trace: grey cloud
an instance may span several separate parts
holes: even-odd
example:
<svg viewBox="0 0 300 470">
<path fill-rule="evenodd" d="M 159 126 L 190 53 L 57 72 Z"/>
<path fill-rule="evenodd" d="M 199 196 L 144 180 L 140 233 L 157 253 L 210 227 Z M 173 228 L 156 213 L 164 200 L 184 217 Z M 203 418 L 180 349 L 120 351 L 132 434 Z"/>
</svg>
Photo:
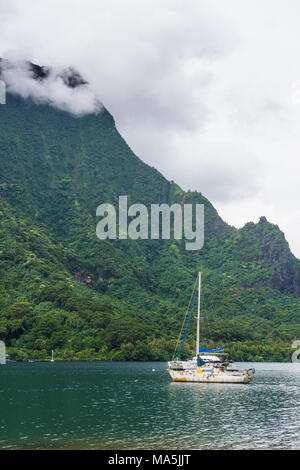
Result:
<svg viewBox="0 0 300 470">
<path fill-rule="evenodd" d="M 176 180 L 182 184 L 186 189 L 190 187 L 194 189 L 201 188 L 202 193 L 217 205 L 219 202 L 224 203 L 251 198 L 259 192 L 261 184 L 262 172 L 262 168 L 258 157 L 241 144 L 229 142 L 212 142 L 208 143 L 202 142 L 202 144 L 196 149 L 185 157 L 185 166 L 176 172 Z"/>
<path fill-rule="evenodd" d="M 113 0 L 60 1 L 54 0 L 41 2 L 12 0 L 14 15 L 10 14 L 6 26 L 0 33 L 0 56 L 6 53 L 13 54 L 23 46 L 19 54 L 23 59 L 56 67 L 74 66 L 88 81 L 98 100 L 104 103 L 122 124 L 142 119 L 156 123 L 159 128 L 198 128 L 210 117 L 205 95 L 214 80 L 209 68 L 209 63 L 225 56 L 235 47 L 235 36 L 223 18 L 211 13 L 207 2 L 190 0 L 188 8 L 182 0 L 149 1 L 127 0 L 126 2 Z M 60 80 L 52 78 L 44 89 L 29 81 L 27 75 L 22 85 L 10 76 L 11 87 L 16 93 L 18 86 L 22 95 L 34 94 L 37 99 L 44 98 L 44 91 L 50 93 L 50 100 L 55 105 L 69 107 L 72 112 L 89 112 L 92 107 L 92 96 L 87 93 L 73 93 L 62 89 Z"/>
</svg>

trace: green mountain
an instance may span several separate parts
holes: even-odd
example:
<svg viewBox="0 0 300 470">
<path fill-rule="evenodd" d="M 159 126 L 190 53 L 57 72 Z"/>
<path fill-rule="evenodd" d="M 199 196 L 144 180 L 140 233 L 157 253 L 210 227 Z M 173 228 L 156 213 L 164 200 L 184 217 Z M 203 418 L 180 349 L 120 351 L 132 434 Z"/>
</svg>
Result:
<svg viewBox="0 0 300 470">
<path fill-rule="evenodd" d="M 143 360 L 167 360 L 171 358 L 198 270 L 203 271 L 203 314 L 205 318 L 201 332 L 204 347 L 225 345 L 234 360 L 290 360 L 292 342 L 300 337 L 300 261 L 293 256 L 282 232 L 263 217 L 258 224 L 249 223 L 239 230 L 226 224 L 209 201 L 200 193 L 182 191 L 176 184 L 165 179 L 158 171 L 142 162 L 132 151 L 117 131 L 113 118 L 105 108 L 100 114 L 77 117 L 44 104 L 39 104 L 8 94 L 6 105 L 0 106 L 0 339 L 5 341 L 12 356 L 21 359 L 48 359 L 52 348 L 59 359 Z M 186 251 L 185 240 L 101 240 L 96 237 L 96 208 L 103 203 L 112 203 L 116 208 L 121 195 L 128 195 L 128 204 L 141 203 L 149 208 L 154 203 L 196 203 L 205 205 L 205 245 L 200 251 Z M 190 354 L 194 347 L 194 327 L 193 323 L 182 355 Z"/>
</svg>

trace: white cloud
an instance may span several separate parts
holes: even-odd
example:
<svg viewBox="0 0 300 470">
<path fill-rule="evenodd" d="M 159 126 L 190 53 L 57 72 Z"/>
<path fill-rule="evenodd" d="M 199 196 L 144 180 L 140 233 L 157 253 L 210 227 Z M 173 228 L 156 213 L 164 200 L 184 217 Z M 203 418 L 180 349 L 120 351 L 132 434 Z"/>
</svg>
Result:
<svg viewBox="0 0 300 470">
<path fill-rule="evenodd" d="M 42 0 L 14 0 L 1 3 L 0 57 L 17 53 L 18 59 L 26 59 L 42 65 L 52 65 L 56 71 L 72 65 L 88 80 L 89 85 L 81 96 L 63 88 L 59 79 L 54 76 L 42 90 L 26 79 L 23 84 L 10 82 L 24 94 L 29 92 L 37 97 L 48 95 L 56 106 L 68 106 L 72 102 L 72 112 L 88 112 L 94 105 L 94 96 L 105 105 L 114 116 L 120 131 L 134 151 L 146 162 L 155 166 L 168 178 L 176 181 L 185 189 L 197 189 L 212 201 L 225 220 L 238 226 L 264 215 L 284 231 L 293 251 L 300 257 L 298 189 L 300 139 L 299 132 L 300 106 L 293 99 L 292 83 L 300 79 L 300 63 L 298 59 L 300 3 L 296 0 L 225 0 L 206 1 L 202 0 Z"/>
<path fill-rule="evenodd" d="M 28 62 L 14 60 L 13 62 L 4 61 L 1 63 L 2 77 L 7 86 L 7 91 L 21 96 L 26 99 L 30 97 L 38 103 L 47 103 L 58 108 L 72 113 L 79 116 L 86 114 L 99 112 L 103 107 L 100 101 L 96 97 L 92 90 L 86 85 L 82 85 L 76 88 L 66 86 L 63 77 L 66 72 L 64 69 L 59 70 L 49 69 L 49 75 L 42 80 L 36 80 L 30 67 Z"/>
<path fill-rule="evenodd" d="M 7 57 L 16 51 L 26 59 L 41 64 L 50 64 L 56 68 L 74 66 L 86 77 L 96 94 L 121 121 L 138 121 L 142 118 L 157 123 L 158 127 L 197 127 L 205 121 L 207 110 L 204 103 L 204 94 L 212 79 L 209 69 L 209 63 L 230 52 L 235 43 L 234 35 L 219 17 L 210 14 L 205 2 L 190 0 L 189 9 L 182 0 L 146 0 L 142 2 L 135 0 L 118 1 L 112 0 L 59 1 L 13 0 L 10 5 L 10 15 L 0 33 L 0 54 Z"/>
</svg>

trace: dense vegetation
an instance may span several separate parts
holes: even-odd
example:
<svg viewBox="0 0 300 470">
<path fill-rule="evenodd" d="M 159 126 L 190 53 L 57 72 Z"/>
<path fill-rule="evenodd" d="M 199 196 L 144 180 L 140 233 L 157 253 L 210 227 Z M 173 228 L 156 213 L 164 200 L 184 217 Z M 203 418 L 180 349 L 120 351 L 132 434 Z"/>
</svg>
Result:
<svg viewBox="0 0 300 470">
<path fill-rule="evenodd" d="M 104 109 L 100 114 L 78 118 L 45 105 L 39 105 L 8 95 L 6 105 L 0 107 L 0 339 L 5 340 L 12 358 L 48 360 L 54 348 L 56 359 L 145 360 L 167 360 L 171 358 L 196 276 L 200 269 L 203 273 L 203 289 L 202 306 L 205 319 L 201 329 L 202 345 L 209 347 L 224 345 L 234 360 L 262 360 L 273 361 L 290 360 L 292 342 L 300 337 L 300 262 L 292 255 L 282 232 L 262 217 L 258 224 L 250 223 L 238 230 L 224 223 L 208 200 L 197 192 L 183 192 L 175 183 L 167 181 L 159 172 L 143 163 L 129 148 L 117 131 L 112 116 Z M 185 240 L 99 240 L 96 236 L 96 209 L 99 204 L 109 202 L 117 208 L 119 195 L 127 195 L 129 204 L 142 203 L 149 207 L 154 203 L 205 203 L 205 246 L 200 252 L 185 251 Z M 186 356 L 194 351 L 194 326 L 192 322 L 182 356 Z"/>
</svg>

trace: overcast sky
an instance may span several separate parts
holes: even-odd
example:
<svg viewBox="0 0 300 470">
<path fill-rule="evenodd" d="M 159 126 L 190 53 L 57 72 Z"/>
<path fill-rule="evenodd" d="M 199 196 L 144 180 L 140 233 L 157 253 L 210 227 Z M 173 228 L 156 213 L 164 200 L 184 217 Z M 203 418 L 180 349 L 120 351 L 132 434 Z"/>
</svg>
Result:
<svg viewBox="0 0 300 470">
<path fill-rule="evenodd" d="M 300 258 L 300 218 L 299 197 L 300 175 L 300 2 L 296 0 L 159 0 L 0 0 L 0 56 L 17 61 L 27 59 L 42 65 L 51 65 L 58 69 L 73 65 L 89 82 L 89 89 L 76 95 L 66 93 L 54 79 L 43 89 L 38 90 L 24 77 L 23 83 L 10 83 L 24 95 L 40 96 L 48 93 L 52 103 L 76 113 L 94 111 L 100 100 L 115 118 L 118 129 L 135 153 L 143 160 L 156 168 L 183 188 L 201 191 L 214 205 L 223 219 L 239 228 L 252 219 L 256 223 L 262 214 L 282 229 L 294 254 Z"/>
</svg>

